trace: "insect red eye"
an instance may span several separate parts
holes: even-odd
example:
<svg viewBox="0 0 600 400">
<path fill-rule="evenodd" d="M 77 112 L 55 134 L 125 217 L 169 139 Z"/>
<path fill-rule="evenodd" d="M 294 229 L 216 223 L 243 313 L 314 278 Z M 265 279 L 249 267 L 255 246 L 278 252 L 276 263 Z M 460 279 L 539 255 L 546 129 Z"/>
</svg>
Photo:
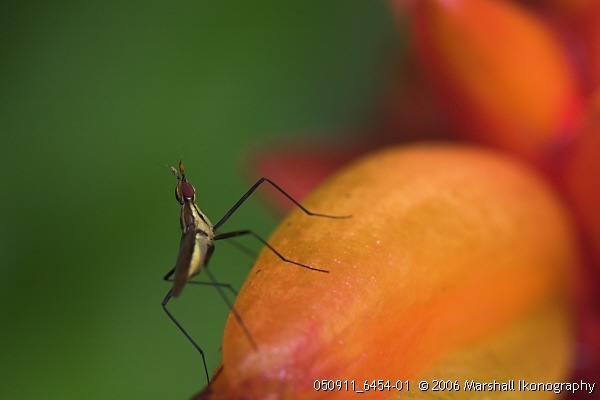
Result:
<svg viewBox="0 0 600 400">
<path fill-rule="evenodd" d="M 182 182 L 181 187 L 181 195 L 183 196 L 183 200 L 193 200 L 195 195 L 195 190 L 193 186 L 190 183 L 186 182 Z"/>
</svg>

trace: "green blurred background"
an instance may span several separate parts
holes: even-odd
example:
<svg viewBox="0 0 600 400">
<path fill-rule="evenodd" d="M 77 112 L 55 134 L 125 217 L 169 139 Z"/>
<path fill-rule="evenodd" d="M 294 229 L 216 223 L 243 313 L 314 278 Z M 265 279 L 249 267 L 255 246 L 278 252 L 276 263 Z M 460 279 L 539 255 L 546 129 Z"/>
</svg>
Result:
<svg viewBox="0 0 600 400">
<path fill-rule="evenodd" d="M 0 221 L 0 399 L 109 399 L 114 398 L 187 399 L 205 384 L 199 356 L 163 313 L 160 303 L 169 288 L 162 278 L 175 261 L 179 240 L 178 207 L 173 194 L 176 181 L 164 164 L 176 164 L 183 155 L 189 180 L 196 185 L 198 203 L 215 223 L 252 183 L 246 157 L 251 149 L 267 148 L 270 143 L 302 138 L 317 141 L 367 123 L 381 88 L 389 50 L 395 43 L 393 23 L 385 2 L 359 1 L 252 2 L 236 1 L 115 2 L 0 2 L 0 170 L 2 199 Z M 206 351 L 211 372 L 218 365 L 221 333 L 228 310 L 214 289 L 192 287 L 170 305 L 174 313 Z M 240 286 L 253 259 L 221 243 L 211 265 L 220 280 Z M 267 237 L 277 221 L 257 199 L 242 208 L 227 226 L 232 229 L 251 228 Z"/>
</svg>

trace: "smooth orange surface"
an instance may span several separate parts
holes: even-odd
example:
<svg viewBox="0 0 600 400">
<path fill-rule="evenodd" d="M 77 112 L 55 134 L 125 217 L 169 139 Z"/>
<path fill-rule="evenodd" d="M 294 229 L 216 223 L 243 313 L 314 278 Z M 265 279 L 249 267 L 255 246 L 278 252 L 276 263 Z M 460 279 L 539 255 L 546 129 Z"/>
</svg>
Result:
<svg viewBox="0 0 600 400">
<path fill-rule="evenodd" d="M 355 380 L 359 386 L 366 379 L 415 379 L 433 371 L 457 373 L 456 362 L 474 378 L 495 370 L 519 380 L 532 361 L 551 362 L 552 368 L 527 369 L 528 377 L 554 382 L 566 379 L 570 360 L 570 323 L 567 311 L 572 269 L 578 265 L 569 222 L 553 193 L 536 177 L 515 162 L 483 149 L 448 145 L 425 145 L 394 148 L 368 156 L 338 173 L 304 201 L 312 211 L 340 215 L 353 214 L 351 219 L 338 220 L 310 217 L 297 210 L 284 220 L 269 242 L 288 258 L 331 271 L 327 275 L 284 263 L 269 251 L 263 251 L 234 304 L 259 347 L 255 352 L 234 319 L 230 316 L 224 333 L 222 370 L 200 398 L 223 399 L 334 399 L 359 397 L 350 391 L 318 392 L 313 389 L 315 379 Z M 368 392 L 359 398 L 391 398 L 390 392 Z"/>
</svg>

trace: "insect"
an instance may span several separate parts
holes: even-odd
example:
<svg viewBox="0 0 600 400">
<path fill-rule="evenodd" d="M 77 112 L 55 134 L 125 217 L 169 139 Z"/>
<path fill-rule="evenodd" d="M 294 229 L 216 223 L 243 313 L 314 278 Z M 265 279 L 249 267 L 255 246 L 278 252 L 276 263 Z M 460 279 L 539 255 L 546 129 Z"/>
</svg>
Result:
<svg viewBox="0 0 600 400">
<path fill-rule="evenodd" d="M 286 258 L 274 248 L 265 240 L 251 230 L 238 230 L 218 234 L 217 231 L 249 197 L 262 183 L 268 183 L 291 201 L 309 216 L 332 218 L 347 218 L 351 216 L 338 216 L 315 213 L 308 210 L 272 181 L 264 177 L 258 180 L 231 208 L 214 226 L 197 205 L 195 201 L 195 187 L 186 180 L 183 162 L 179 162 L 179 172 L 174 167 L 169 166 L 178 181 L 175 191 L 175 197 L 181 206 L 180 223 L 182 233 L 179 251 L 175 266 L 164 276 L 164 280 L 172 281 L 172 286 L 162 302 L 162 306 L 167 315 L 201 355 L 207 380 L 210 381 L 204 352 L 167 308 L 168 301 L 179 295 L 187 282 L 214 286 L 224 300 L 255 351 L 258 347 L 240 316 L 224 292 L 224 287 L 233 291 L 230 285 L 217 282 L 214 276 L 208 267 L 208 263 L 214 251 L 214 242 L 220 240 L 246 235 L 252 236 L 264 245 L 283 261 L 310 270 L 322 273 L 328 273 L 329 271 L 311 266 Z M 199 274 L 203 269 L 211 282 L 202 282 L 190 281 L 195 275 Z"/>
</svg>

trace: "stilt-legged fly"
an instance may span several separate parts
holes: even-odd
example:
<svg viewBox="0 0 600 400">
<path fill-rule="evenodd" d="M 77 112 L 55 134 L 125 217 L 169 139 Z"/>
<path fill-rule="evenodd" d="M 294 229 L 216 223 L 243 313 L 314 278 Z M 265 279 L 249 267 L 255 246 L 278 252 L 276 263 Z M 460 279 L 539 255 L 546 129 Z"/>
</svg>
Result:
<svg viewBox="0 0 600 400">
<path fill-rule="evenodd" d="M 216 224 L 212 225 L 209 220 L 202 212 L 195 202 L 195 188 L 187 181 L 184 171 L 183 161 L 179 162 L 179 172 L 170 165 L 171 170 L 178 180 L 175 192 L 175 197 L 181 206 L 180 223 L 182 234 L 179 251 L 175 266 L 163 278 L 174 283 L 162 302 L 162 306 L 167 315 L 192 344 L 200 354 L 203 362 L 208 383 L 209 377 L 204 352 L 174 317 L 166 306 L 172 297 L 177 297 L 182 291 L 185 285 L 190 279 L 204 270 L 211 282 L 190 282 L 210 285 L 215 287 L 228 306 L 253 348 L 257 351 L 258 347 L 249 331 L 223 290 L 225 288 L 235 292 L 229 285 L 218 283 L 208 267 L 208 263 L 213 253 L 215 241 L 246 235 L 251 235 L 263 244 L 283 261 L 310 270 L 327 274 L 329 271 L 304 264 L 286 258 L 274 248 L 265 240 L 251 230 L 240 230 L 216 234 L 217 231 L 258 187 L 265 182 L 271 185 L 308 215 L 329 218 L 347 218 L 351 216 L 337 216 L 315 213 L 308 210 L 272 181 L 264 177 L 258 180 L 232 207 Z"/>
</svg>

